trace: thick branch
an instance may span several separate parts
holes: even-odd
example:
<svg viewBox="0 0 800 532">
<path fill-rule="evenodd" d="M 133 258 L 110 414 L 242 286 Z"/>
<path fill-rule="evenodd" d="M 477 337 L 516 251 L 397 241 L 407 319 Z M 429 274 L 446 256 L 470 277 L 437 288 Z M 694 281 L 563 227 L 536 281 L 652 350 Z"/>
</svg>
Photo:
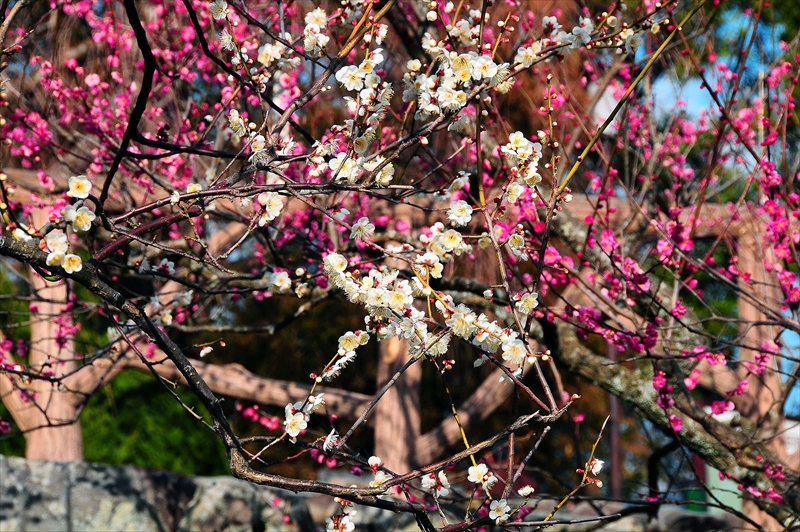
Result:
<svg viewBox="0 0 800 532">
<path fill-rule="evenodd" d="M 800 486 L 797 482 L 798 474 L 786 471 L 786 482 L 778 482 L 767 477 L 764 471 L 763 460 L 780 463 L 767 446 L 753 441 L 747 434 L 752 434 L 752 427 L 747 420 L 742 419 L 742 431 L 714 420 L 700 411 L 696 411 L 683 397 L 676 394 L 676 406 L 685 413 L 692 413 L 683 417 L 683 428 L 676 436 L 681 443 L 701 456 L 714 467 L 729 474 L 750 485 L 758 486 L 763 489 L 770 486 L 784 496 L 785 502 L 777 505 L 766 499 L 756 499 L 754 503 L 780 521 L 795 519 L 800 515 Z M 665 432 L 673 432 L 667 413 L 656 402 L 657 396 L 652 385 L 652 374 L 631 370 L 594 354 L 579 341 L 572 326 L 561 323 L 557 326 L 558 348 L 554 353 L 556 360 L 575 373 L 615 395 L 636 409 Z"/>
<path fill-rule="evenodd" d="M 216 365 L 194 360 L 189 360 L 195 367 L 199 376 L 206 382 L 211 390 L 216 394 L 254 402 L 263 405 L 271 405 L 284 406 L 289 403 L 305 400 L 311 391 L 312 386 L 293 382 L 261 377 L 252 373 L 239 364 Z M 345 418 L 356 418 L 372 399 L 369 395 L 338 389 L 317 386 L 315 393 L 324 393 L 325 407 L 329 413 Z M 154 364 L 154 369 L 165 379 L 186 384 L 186 380 L 176 366 L 169 360 Z M 137 357 L 128 357 L 124 363 L 126 367 L 149 373 L 150 369 Z"/>
</svg>

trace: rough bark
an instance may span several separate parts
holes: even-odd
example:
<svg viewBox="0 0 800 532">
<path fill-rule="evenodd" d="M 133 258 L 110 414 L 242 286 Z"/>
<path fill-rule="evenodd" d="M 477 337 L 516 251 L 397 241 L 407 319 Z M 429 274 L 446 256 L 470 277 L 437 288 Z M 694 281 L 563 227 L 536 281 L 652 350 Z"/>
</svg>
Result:
<svg viewBox="0 0 800 532">
<path fill-rule="evenodd" d="M 206 382 L 212 391 L 216 394 L 254 402 L 263 405 L 271 405 L 284 406 L 289 403 L 305 400 L 311 391 L 311 386 L 293 382 L 261 377 L 254 374 L 239 364 L 216 365 L 190 359 L 199 374 Z M 357 417 L 373 397 L 368 395 L 341 389 L 317 386 L 315 394 L 323 393 L 327 411 L 339 417 L 351 419 Z M 153 366 L 161 377 L 172 382 L 178 382 L 185 385 L 186 381 L 176 366 L 169 360 L 160 361 Z M 127 367 L 150 373 L 150 369 L 137 357 L 128 356 L 123 364 Z"/>
<path fill-rule="evenodd" d="M 683 429 L 676 435 L 683 445 L 700 456 L 718 470 L 724 471 L 749 484 L 764 488 L 771 486 L 784 496 L 785 503 L 777 504 L 763 498 L 752 501 L 761 509 L 780 521 L 787 522 L 800 514 L 800 475 L 788 471 L 784 482 L 778 482 L 764 474 L 763 459 L 779 464 L 778 458 L 768 446 L 753 438 L 754 426 L 744 419 L 739 430 L 714 420 L 681 396 L 676 396 L 676 406 L 685 413 Z M 579 341 L 572 326 L 562 323 L 556 326 L 557 337 L 553 343 L 559 348 L 553 353 L 557 360 L 569 370 L 620 398 L 665 432 L 673 433 L 667 414 L 656 402 L 657 396 L 653 388 L 651 372 L 631 370 L 624 365 L 609 363 L 609 359 L 594 354 Z"/>
<path fill-rule="evenodd" d="M 89 390 L 74 390 L 75 379 L 67 380 L 62 390 L 53 382 L 34 378 L 26 384 L 21 377 L 13 378 L 6 374 L 0 374 L 0 394 L 17 426 L 24 434 L 26 445 L 26 459 L 64 461 L 79 460 L 83 458 L 82 434 L 78 420 L 79 408 L 85 398 L 81 393 Z M 68 292 L 65 281 L 48 282 L 30 267 L 29 276 L 33 295 L 41 299 L 36 305 L 37 311 L 31 314 L 29 366 L 33 372 L 51 373 L 55 378 L 70 373 L 77 367 L 75 345 L 71 335 L 61 335 L 59 328 L 72 325 L 71 316 L 66 308 Z M 46 222 L 46 212 L 42 209 L 34 209 L 34 222 L 38 227 Z M 55 318 L 60 315 L 61 322 L 56 322 Z"/>
<path fill-rule="evenodd" d="M 378 402 L 373 414 L 373 424 L 375 432 L 375 454 L 381 457 L 386 467 L 395 472 L 407 472 L 417 464 L 417 443 L 420 433 L 420 387 L 422 368 L 420 362 L 410 366 Z M 395 375 L 404 365 L 408 356 L 408 343 L 395 338 L 391 338 L 381 343 L 377 379 L 379 389 Z"/>
</svg>

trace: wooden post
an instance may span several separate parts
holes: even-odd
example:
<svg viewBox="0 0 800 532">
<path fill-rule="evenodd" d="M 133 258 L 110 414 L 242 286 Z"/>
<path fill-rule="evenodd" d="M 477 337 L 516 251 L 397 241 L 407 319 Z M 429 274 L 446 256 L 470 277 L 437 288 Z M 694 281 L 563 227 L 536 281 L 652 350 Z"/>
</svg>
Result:
<svg viewBox="0 0 800 532">
<path fill-rule="evenodd" d="M 374 410 L 375 454 L 383 460 L 385 466 L 394 472 L 405 473 L 415 466 L 415 444 L 420 435 L 420 388 L 422 368 L 421 363 L 415 363 L 409 367 L 381 399 Z M 377 375 L 377 384 L 380 389 L 408 360 L 408 342 L 393 337 L 381 343 Z"/>
<path fill-rule="evenodd" d="M 739 355 L 740 365 L 738 372 L 741 378 L 747 378 L 749 385 L 748 394 L 751 400 L 747 409 L 739 412 L 758 424 L 760 438 L 770 438 L 770 446 L 783 463 L 790 466 L 783 436 L 780 432 L 782 417 L 779 410 L 781 393 L 779 372 L 780 358 L 774 354 L 770 354 L 766 369 L 759 375 L 749 374 L 742 363 L 746 362 L 755 363 L 756 355 L 768 352 L 760 349 L 762 342 L 774 341 L 777 337 L 776 327 L 772 325 L 752 325 L 756 323 L 769 323 L 769 318 L 746 298 L 740 297 L 738 303 L 739 317 L 742 321 L 745 344 L 756 349 L 742 348 Z M 774 257 L 763 245 L 765 234 L 763 222 L 755 220 L 738 234 L 738 266 L 740 271 L 751 274 L 751 281 L 745 285 L 747 292 L 769 308 L 780 308 L 783 298 L 774 274 L 765 267 L 766 263 L 774 261 Z M 745 501 L 743 511 L 768 532 L 784 530 L 775 519 L 751 502 Z"/>
<path fill-rule="evenodd" d="M 81 428 L 77 418 L 79 406 L 84 398 L 69 389 L 59 390 L 58 386 L 46 380 L 34 379 L 25 385 L 20 377 L 12 378 L 3 374 L 0 378 L 0 393 L 16 424 L 24 434 L 26 442 L 26 459 L 69 461 L 83 459 L 83 450 Z M 60 316 L 60 324 L 54 319 L 63 312 L 68 296 L 66 284 L 62 281 L 53 283 L 46 281 L 31 269 L 30 280 L 34 293 L 42 299 L 35 303 L 38 311 L 31 315 L 31 341 L 28 365 L 30 371 L 62 375 L 76 369 L 74 340 L 67 334 L 59 341 L 59 327 L 68 327 L 72 325 L 70 313 Z M 47 209 L 37 208 L 33 213 L 34 224 L 38 227 L 47 221 Z"/>
</svg>

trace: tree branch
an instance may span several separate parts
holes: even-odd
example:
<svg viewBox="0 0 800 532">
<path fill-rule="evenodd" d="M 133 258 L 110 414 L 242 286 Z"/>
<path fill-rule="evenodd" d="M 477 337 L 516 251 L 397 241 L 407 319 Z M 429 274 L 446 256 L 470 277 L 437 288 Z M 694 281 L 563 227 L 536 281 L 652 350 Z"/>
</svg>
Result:
<svg viewBox="0 0 800 532">
<path fill-rule="evenodd" d="M 758 498 L 753 501 L 762 509 L 780 521 L 795 519 L 800 515 L 800 486 L 797 473 L 786 471 L 786 481 L 779 482 L 765 474 L 762 460 L 757 459 L 758 455 L 773 463 L 781 463 L 766 446 L 753 440 L 753 427 L 745 418 L 741 421 L 745 430 L 738 430 L 717 421 L 692 407 L 683 397 L 676 394 L 676 404 L 686 415 L 682 417 L 684 424 L 682 430 L 675 435 L 681 443 L 704 458 L 710 465 L 735 477 L 748 484 L 764 488 L 771 486 L 786 499 L 783 504 L 775 504 L 764 498 Z M 652 385 L 652 373 L 630 370 L 593 353 L 579 341 L 572 326 L 561 322 L 556 327 L 558 349 L 554 350 L 554 357 L 570 371 L 584 378 L 628 403 L 665 432 L 674 433 L 667 414 L 657 403 L 657 395 Z"/>
</svg>

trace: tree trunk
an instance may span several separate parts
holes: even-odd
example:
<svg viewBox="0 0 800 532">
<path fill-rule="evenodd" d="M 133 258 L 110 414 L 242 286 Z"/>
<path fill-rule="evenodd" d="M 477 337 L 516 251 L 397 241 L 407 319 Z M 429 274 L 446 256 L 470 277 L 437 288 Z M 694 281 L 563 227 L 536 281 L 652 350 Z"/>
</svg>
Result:
<svg viewBox="0 0 800 532">
<path fill-rule="evenodd" d="M 792 466 L 788 459 L 781 422 L 783 418 L 781 410 L 780 367 L 780 358 L 772 354 L 765 369 L 761 375 L 749 374 L 747 378 L 749 385 L 748 395 L 752 398 L 750 409 L 740 412 L 759 426 L 761 438 L 770 439 L 770 446 L 782 463 Z M 764 225 L 760 222 L 755 222 L 738 238 L 740 271 L 751 273 L 751 281 L 745 289 L 760 302 L 770 307 L 779 306 L 782 300 L 775 276 L 766 270 L 764 262 L 774 262 L 774 258 L 766 247 L 760 243 L 765 234 Z M 744 298 L 740 298 L 738 304 L 739 316 L 745 328 L 745 343 L 756 349 L 742 349 L 740 353 L 740 362 L 754 363 L 757 354 L 768 352 L 760 347 L 762 343 L 775 341 L 777 337 L 777 328 L 771 325 L 752 325 L 759 323 L 769 323 L 769 318 L 757 307 Z M 769 532 L 784 529 L 774 518 L 749 501 L 745 500 L 743 507 L 745 514 Z M 742 364 L 739 371 L 741 377 L 747 375 Z"/>
<path fill-rule="evenodd" d="M 11 378 L 4 374 L 0 379 L 0 390 L 3 400 L 16 424 L 24 434 L 26 442 L 26 459 L 68 461 L 84 459 L 81 430 L 77 419 L 78 407 L 83 397 L 74 393 L 68 389 L 61 391 L 47 380 L 33 379 L 27 385 L 18 377 Z M 68 334 L 60 346 L 57 337 L 60 333 L 59 329 L 71 323 L 67 315 L 57 318 L 62 310 L 67 294 L 65 282 L 49 283 L 34 272 L 30 271 L 31 283 L 37 295 L 47 300 L 36 303 L 39 311 L 32 315 L 29 372 L 51 372 L 56 375 L 62 375 L 74 370 L 74 343 Z"/>
<path fill-rule="evenodd" d="M 374 410 L 375 455 L 381 458 L 385 466 L 394 472 L 403 473 L 410 471 L 416 461 L 415 445 L 420 433 L 420 397 L 421 363 L 415 363 L 409 367 L 379 401 Z M 377 374 L 378 390 L 407 362 L 408 352 L 408 343 L 391 337 L 380 344 L 380 353 Z"/>
</svg>

